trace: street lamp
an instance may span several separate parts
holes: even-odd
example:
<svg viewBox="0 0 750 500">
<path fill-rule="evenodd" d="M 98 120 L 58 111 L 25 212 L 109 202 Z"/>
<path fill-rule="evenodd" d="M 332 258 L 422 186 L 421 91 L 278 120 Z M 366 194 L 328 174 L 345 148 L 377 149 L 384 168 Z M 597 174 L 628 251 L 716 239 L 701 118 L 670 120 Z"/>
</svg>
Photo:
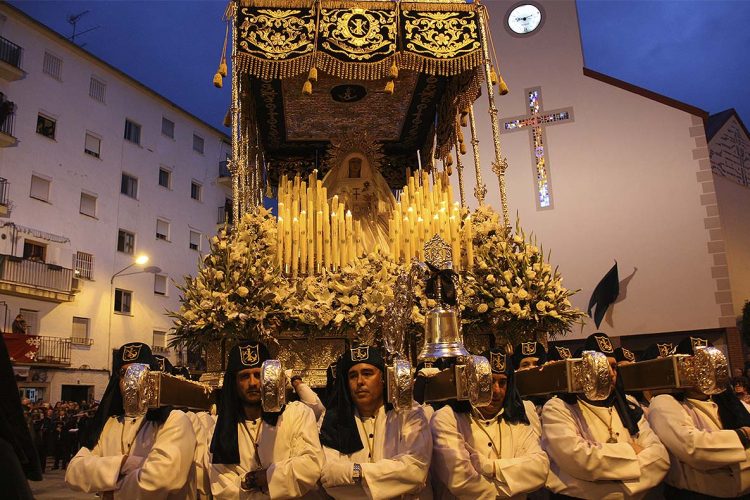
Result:
<svg viewBox="0 0 750 500">
<path fill-rule="evenodd" d="M 112 275 L 110 279 L 110 297 L 108 315 L 108 339 L 106 355 L 107 355 L 107 369 L 111 376 L 112 353 L 111 352 L 111 328 L 113 312 L 114 287 L 113 284 L 116 277 L 126 276 L 144 273 L 159 274 L 162 270 L 157 266 L 149 266 L 142 269 L 131 272 L 124 272 L 137 265 L 142 266 L 149 262 L 149 258 L 147 255 L 143 254 L 136 257 L 136 259 L 130 264 Z"/>
</svg>

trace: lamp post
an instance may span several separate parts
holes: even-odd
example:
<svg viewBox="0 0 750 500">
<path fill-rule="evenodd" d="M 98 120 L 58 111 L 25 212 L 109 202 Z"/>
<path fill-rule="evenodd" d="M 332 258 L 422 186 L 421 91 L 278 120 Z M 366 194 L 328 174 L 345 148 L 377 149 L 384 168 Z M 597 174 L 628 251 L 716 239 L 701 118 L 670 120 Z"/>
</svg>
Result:
<svg viewBox="0 0 750 500">
<path fill-rule="evenodd" d="M 155 274 L 161 272 L 161 268 L 157 266 L 151 266 L 135 271 L 126 273 L 126 271 L 137 265 L 142 266 L 149 262 L 149 257 L 146 255 L 139 255 L 132 263 L 112 275 L 110 279 L 110 296 L 108 314 L 108 339 L 106 356 L 107 354 L 107 370 L 111 376 L 112 365 L 111 340 L 112 318 L 113 314 L 114 288 L 114 279 L 118 277 L 126 276 L 144 273 L 148 273 Z"/>
</svg>

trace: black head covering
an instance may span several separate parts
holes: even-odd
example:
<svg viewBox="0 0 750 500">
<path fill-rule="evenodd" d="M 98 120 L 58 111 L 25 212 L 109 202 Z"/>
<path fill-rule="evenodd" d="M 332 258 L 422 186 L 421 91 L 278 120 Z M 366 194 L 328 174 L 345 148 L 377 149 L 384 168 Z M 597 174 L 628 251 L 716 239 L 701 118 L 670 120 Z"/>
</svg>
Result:
<svg viewBox="0 0 750 500">
<path fill-rule="evenodd" d="M 187 379 L 190 379 L 190 372 L 188 367 L 184 366 L 175 366 L 172 370 L 171 374 L 175 376 L 181 376 Z"/>
<path fill-rule="evenodd" d="M 518 370 L 523 359 L 526 358 L 533 357 L 538 358 L 538 366 L 541 366 L 547 360 L 547 353 L 544 347 L 540 342 L 534 341 L 522 342 L 514 347 L 512 359 L 513 366 L 515 370 Z"/>
<path fill-rule="evenodd" d="M 618 363 L 624 361 L 632 362 L 636 362 L 636 358 L 634 353 L 628 349 L 623 347 L 619 347 L 614 350 L 614 357 Z"/>
<path fill-rule="evenodd" d="M 23 414 L 19 393 L 8 350 L 2 335 L 0 335 L 0 440 L 6 441 L 10 446 L 21 467 L 26 478 L 35 481 L 42 481 L 42 476 L 39 459 Z M 14 478 L 22 487 L 25 480 Z M 7 468 L 9 464 L 4 462 L 2 467 Z M 3 487 L 9 486 L 4 483 Z"/>
<path fill-rule="evenodd" d="M 376 347 L 365 345 L 355 347 L 347 348 L 337 363 L 338 374 L 335 383 L 335 391 L 325 414 L 321 428 L 320 440 L 321 444 L 347 455 L 363 449 L 363 445 L 356 424 L 354 410 L 355 406 L 352 400 L 348 383 L 348 372 L 354 366 L 361 363 L 369 364 L 381 370 L 383 376 L 384 388 L 383 397 L 384 401 L 389 401 L 385 384 L 386 379 L 385 362 L 381 352 Z M 386 411 L 390 405 L 386 404 Z"/>
<path fill-rule="evenodd" d="M 722 393 L 713 395 L 710 397 L 716 404 L 723 429 L 738 429 L 745 426 L 750 426 L 750 414 L 746 408 L 735 394 L 732 387 L 727 387 Z M 712 347 L 712 344 L 705 339 L 698 337 L 689 336 L 683 339 L 677 346 L 675 350 L 677 354 L 683 354 L 694 355 L 696 347 Z"/>
<path fill-rule="evenodd" d="M 558 361 L 570 358 L 572 357 L 572 353 L 569 348 L 562 346 L 556 344 L 550 343 L 547 353 L 547 361 Z"/>
<path fill-rule="evenodd" d="M 633 436 L 637 435 L 639 431 L 638 424 L 643 415 L 643 411 L 639 405 L 627 400 L 621 376 L 618 374 L 615 386 L 608 398 L 603 401 L 588 401 L 584 396 L 578 396 L 591 404 L 602 406 L 614 406 L 624 427 L 628 429 L 629 434 Z M 615 352 L 610 339 L 605 333 L 597 332 L 588 337 L 584 345 L 584 350 L 590 350 L 602 353 L 608 357 L 615 357 Z"/>
<path fill-rule="evenodd" d="M 165 356 L 156 354 L 154 357 L 159 367 L 158 371 L 163 372 L 169 374 L 173 374 L 174 370 L 174 367 L 170 361 Z"/>
<path fill-rule="evenodd" d="M 122 416 L 124 412 L 122 398 L 119 385 L 121 368 L 126 364 L 137 363 L 148 365 L 151 371 L 159 371 L 159 364 L 147 344 L 139 342 L 131 342 L 123 345 L 113 354 L 112 374 L 100 403 L 82 439 L 82 445 L 91 449 L 96 445 L 106 422 L 112 416 Z M 146 420 L 164 423 L 168 417 L 172 407 L 163 407 L 148 410 L 146 414 Z"/>
<path fill-rule="evenodd" d="M 639 361 L 643 361 L 661 358 L 663 358 L 672 354 L 675 348 L 675 346 L 671 343 L 655 343 L 648 346 L 640 356 Z"/>
<path fill-rule="evenodd" d="M 263 362 L 272 358 L 265 344 L 253 341 L 243 341 L 231 349 L 228 357 L 226 370 L 224 376 L 216 426 L 211 442 L 212 463 L 219 464 L 240 464 L 237 424 L 244 420 L 245 416 L 236 391 L 236 374 L 244 369 L 261 368 Z M 268 425 L 275 426 L 283 410 L 279 412 L 262 412 L 261 417 Z"/>
<path fill-rule="evenodd" d="M 515 372 L 509 356 L 505 354 L 504 349 L 500 348 L 494 348 L 481 354 L 488 359 L 490 363 L 491 370 L 493 374 L 505 374 L 507 377 L 507 385 L 503 408 L 502 418 L 511 423 L 522 423 L 529 424 L 529 422 L 523 401 L 517 389 L 515 381 Z"/>
<path fill-rule="evenodd" d="M 326 386 L 325 386 L 323 403 L 328 409 L 335 394 L 336 382 L 338 375 L 338 365 L 342 359 L 340 355 L 336 360 L 329 365 L 326 370 Z"/>
</svg>

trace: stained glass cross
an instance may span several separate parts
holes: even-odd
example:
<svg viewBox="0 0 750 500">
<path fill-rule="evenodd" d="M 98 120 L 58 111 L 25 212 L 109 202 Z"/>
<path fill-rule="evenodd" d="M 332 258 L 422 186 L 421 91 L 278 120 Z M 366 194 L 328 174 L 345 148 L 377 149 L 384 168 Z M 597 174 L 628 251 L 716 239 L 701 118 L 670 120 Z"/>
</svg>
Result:
<svg viewBox="0 0 750 500">
<path fill-rule="evenodd" d="M 529 129 L 532 145 L 532 160 L 537 194 L 536 203 L 538 209 L 549 209 L 553 208 L 552 198 L 549 154 L 546 148 L 546 140 L 545 127 L 573 121 L 573 108 L 569 107 L 548 111 L 543 110 L 542 102 L 541 87 L 535 87 L 524 90 L 528 106 L 528 114 L 504 119 L 502 133 L 510 133 L 525 129 Z"/>
</svg>

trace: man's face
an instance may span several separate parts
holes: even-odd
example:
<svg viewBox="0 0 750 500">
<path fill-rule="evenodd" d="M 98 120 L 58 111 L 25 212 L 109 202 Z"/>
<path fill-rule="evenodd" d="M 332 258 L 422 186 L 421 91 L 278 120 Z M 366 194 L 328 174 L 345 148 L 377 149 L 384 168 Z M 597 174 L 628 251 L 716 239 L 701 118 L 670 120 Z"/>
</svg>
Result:
<svg viewBox="0 0 750 500">
<path fill-rule="evenodd" d="M 383 404 L 383 377 L 380 369 L 366 363 L 359 363 L 350 368 L 348 372 L 348 380 L 350 392 L 353 402 L 359 407 L 372 408 Z"/>
<path fill-rule="evenodd" d="M 735 393 L 739 396 L 745 396 L 747 393 L 746 388 L 741 384 L 735 384 L 734 389 Z"/>
<path fill-rule="evenodd" d="M 504 374 L 492 373 L 492 399 L 490 405 L 481 409 L 487 414 L 497 414 L 503 406 L 506 394 L 508 377 Z"/>
<path fill-rule="evenodd" d="M 237 395 L 243 405 L 256 405 L 261 403 L 261 368 L 250 368 L 239 371 L 236 375 L 236 385 Z"/>
<path fill-rule="evenodd" d="M 520 362 L 518 370 L 524 370 L 537 367 L 538 366 L 539 358 L 537 357 L 524 357 Z"/>
</svg>

